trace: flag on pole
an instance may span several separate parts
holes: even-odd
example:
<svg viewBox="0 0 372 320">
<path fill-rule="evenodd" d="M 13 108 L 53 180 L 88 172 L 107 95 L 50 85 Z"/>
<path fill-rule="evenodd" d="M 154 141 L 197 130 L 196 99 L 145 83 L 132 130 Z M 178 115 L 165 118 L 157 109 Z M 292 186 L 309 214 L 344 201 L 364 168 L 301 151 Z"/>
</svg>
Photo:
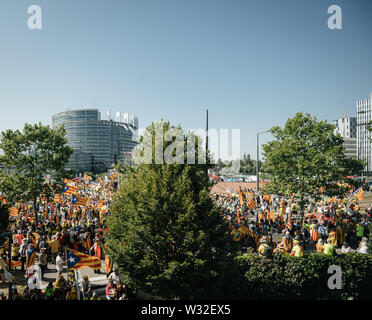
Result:
<svg viewBox="0 0 372 320">
<path fill-rule="evenodd" d="M 364 200 L 365 199 L 364 197 L 364 193 L 362 188 L 358 188 L 353 194 L 356 198 L 360 200 Z"/>
<path fill-rule="evenodd" d="M 67 268 L 70 270 L 75 270 L 80 269 L 86 267 L 93 269 L 98 270 L 101 268 L 101 260 L 97 257 L 84 254 L 78 251 L 67 248 L 66 247 Z"/>
<path fill-rule="evenodd" d="M 96 209 L 102 209 L 102 208 L 104 204 L 104 200 L 97 200 Z"/>
<path fill-rule="evenodd" d="M 244 203 L 244 195 L 242 190 L 240 186 L 239 187 L 239 197 L 240 205 L 243 205 Z"/>
<path fill-rule="evenodd" d="M 31 266 L 35 264 L 35 262 L 36 252 L 34 248 L 30 249 L 29 247 L 26 251 L 26 270 L 28 270 Z"/>
<path fill-rule="evenodd" d="M 69 185 L 66 185 L 66 186 L 63 192 L 65 194 L 73 195 L 77 195 L 77 187 Z"/>
<path fill-rule="evenodd" d="M 286 225 L 289 230 L 292 230 L 293 228 L 291 217 L 291 214 L 288 215 L 287 223 Z"/>
<path fill-rule="evenodd" d="M 257 205 L 255 201 L 254 202 L 252 194 L 249 194 L 248 200 L 247 203 L 247 207 L 249 210 L 253 210 L 256 206 Z"/>
<path fill-rule="evenodd" d="M 86 206 L 88 199 L 86 198 L 82 198 L 78 196 L 73 194 L 72 197 L 72 203 L 76 206 Z"/>
<path fill-rule="evenodd" d="M 57 194 L 53 194 L 54 198 L 53 196 L 53 201 L 57 203 L 62 203 L 62 201 L 61 196 Z"/>
<path fill-rule="evenodd" d="M 11 207 L 10 209 L 9 207 L 9 212 L 11 217 L 15 217 L 18 216 L 19 210 L 19 209 L 15 207 Z"/>
</svg>

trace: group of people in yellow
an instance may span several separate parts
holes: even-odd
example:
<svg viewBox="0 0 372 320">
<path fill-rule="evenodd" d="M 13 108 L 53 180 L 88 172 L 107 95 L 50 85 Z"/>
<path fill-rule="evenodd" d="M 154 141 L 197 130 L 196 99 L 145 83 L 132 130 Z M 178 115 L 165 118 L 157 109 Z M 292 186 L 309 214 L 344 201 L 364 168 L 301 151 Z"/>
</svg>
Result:
<svg viewBox="0 0 372 320">
<path fill-rule="evenodd" d="M 305 251 L 313 251 L 327 255 L 352 252 L 368 253 L 368 239 L 370 235 L 372 205 L 369 205 L 365 211 L 361 212 L 356 198 L 352 196 L 342 198 L 334 197 L 328 198 L 324 196 L 322 201 L 316 201 L 309 199 L 306 207 L 306 211 L 301 219 L 294 196 L 286 197 L 256 193 L 252 190 L 245 191 L 255 202 L 255 209 L 247 209 L 246 202 L 242 201 L 239 194 L 226 193 L 213 195 L 216 204 L 222 208 L 222 214 L 225 220 L 229 222 L 229 227 L 234 240 L 243 241 L 246 246 L 255 249 L 260 255 L 265 256 L 277 253 L 299 257 L 303 256 Z"/>
</svg>

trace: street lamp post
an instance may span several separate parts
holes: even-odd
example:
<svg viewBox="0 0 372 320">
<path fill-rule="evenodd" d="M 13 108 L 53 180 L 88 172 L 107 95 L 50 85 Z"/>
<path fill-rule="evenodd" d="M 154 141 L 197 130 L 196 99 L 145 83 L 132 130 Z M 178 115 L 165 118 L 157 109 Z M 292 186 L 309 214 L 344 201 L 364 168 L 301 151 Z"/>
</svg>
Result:
<svg viewBox="0 0 372 320">
<path fill-rule="evenodd" d="M 257 193 L 259 190 L 259 135 L 262 134 L 269 132 L 271 131 L 269 130 L 262 132 L 258 132 L 257 135 L 257 157 L 256 168 L 257 184 Z"/>
</svg>

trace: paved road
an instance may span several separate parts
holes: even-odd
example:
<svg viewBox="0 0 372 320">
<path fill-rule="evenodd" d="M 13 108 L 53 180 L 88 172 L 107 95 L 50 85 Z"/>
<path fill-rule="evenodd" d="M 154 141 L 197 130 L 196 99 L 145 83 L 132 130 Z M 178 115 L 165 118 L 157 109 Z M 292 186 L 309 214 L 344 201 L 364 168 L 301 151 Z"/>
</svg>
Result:
<svg viewBox="0 0 372 320">
<path fill-rule="evenodd" d="M 101 265 L 101 270 L 102 274 L 95 274 L 93 270 L 89 268 L 80 269 L 81 277 L 88 275 L 90 281 L 92 285 L 92 287 L 96 287 L 101 288 L 106 285 L 108 281 L 104 272 L 104 261 Z M 40 283 L 42 290 L 48 285 L 49 281 L 55 282 L 57 276 L 57 272 L 54 264 L 48 264 L 48 269 L 44 275 L 44 280 Z M 24 272 L 20 271 L 19 267 L 18 270 L 12 272 L 12 274 L 15 278 L 16 286 L 17 284 L 17 289 L 22 293 L 27 284 L 27 280 Z M 8 292 L 8 284 L 0 284 L 0 292 L 4 292 L 7 296 Z M 67 278 L 67 270 L 65 267 L 64 269 L 63 275 L 66 280 Z"/>
</svg>

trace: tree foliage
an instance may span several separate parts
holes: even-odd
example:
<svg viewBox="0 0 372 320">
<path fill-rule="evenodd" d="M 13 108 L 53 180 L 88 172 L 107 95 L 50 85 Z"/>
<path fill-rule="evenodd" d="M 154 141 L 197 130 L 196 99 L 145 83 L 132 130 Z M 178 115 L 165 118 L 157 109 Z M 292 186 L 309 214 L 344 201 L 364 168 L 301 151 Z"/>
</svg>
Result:
<svg viewBox="0 0 372 320">
<path fill-rule="evenodd" d="M 372 295 L 370 290 L 372 283 L 372 257 L 368 255 L 356 253 L 342 254 L 334 256 L 328 256 L 316 253 L 306 254 L 302 257 L 295 257 L 278 255 L 274 255 L 273 259 L 266 259 L 252 253 L 246 253 L 236 258 L 240 277 L 240 286 L 237 288 L 240 299 L 297 299 L 328 300 L 332 299 L 336 300 L 359 299 L 371 299 Z M 328 286 L 328 280 L 334 273 L 328 273 L 328 268 L 333 265 L 339 266 L 341 270 L 341 278 L 342 284 L 341 289 L 337 289 L 331 290 Z"/>
<path fill-rule="evenodd" d="M 10 130 L 1 133 L 1 138 L 0 147 L 4 153 L 0 157 L 0 163 L 5 167 L 7 172 L 3 172 L 0 181 L 0 190 L 5 193 L 6 199 L 10 203 L 23 199 L 24 201 L 35 200 L 40 194 L 50 192 L 50 190 L 44 183 L 47 176 L 56 182 L 62 183 L 66 175 L 65 166 L 73 150 L 67 144 L 66 133 L 63 127 L 57 129 L 53 129 L 40 123 L 35 125 L 25 124 L 23 132 Z"/>
<path fill-rule="evenodd" d="M 275 139 L 263 145 L 263 154 L 265 162 L 264 166 L 266 171 L 272 176 L 272 183 L 267 186 L 266 190 L 280 194 L 291 193 L 297 193 L 302 199 L 307 195 L 318 196 L 320 188 L 326 188 L 333 182 L 341 181 L 344 177 L 358 173 L 362 171 L 364 163 L 360 160 L 346 158 L 343 145 L 343 138 L 339 135 L 334 135 L 334 126 L 324 121 L 320 121 L 308 114 L 297 113 L 293 118 L 288 119 L 283 129 L 277 126 L 272 128 L 271 132 Z"/>
<path fill-rule="evenodd" d="M 251 160 L 251 156 L 244 153 L 243 158 L 237 161 L 240 161 L 239 172 L 240 174 L 247 175 L 255 175 L 256 173 L 256 165 L 257 161 L 252 159 Z M 219 159 L 215 169 L 219 170 L 222 175 L 227 169 L 232 167 L 233 165 L 233 161 L 224 161 L 220 159 Z M 264 171 L 262 167 L 262 161 L 259 161 L 259 166 L 261 174 Z"/>
<path fill-rule="evenodd" d="M 205 169 L 207 165 L 191 164 L 154 164 L 139 163 L 133 168 L 126 167 L 122 172 L 120 190 L 114 202 L 111 214 L 108 219 L 109 233 L 108 247 L 110 255 L 119 268 L 127 285 L 133 290 L 141 289 L 148 293 L 170 299 L 219 298 L 227 297 L 229 290 L 226 289 L 234 271 L 233 256 L 238 249 L 229 232 L 227 224 L 223 220 L 210 198 L 210 183 Z M 165 137 L 166 131 L 173 129 L 182 130 L 178 127 L 171 127 L 168 122 L 157 122 L 148 127 L 145 133 L 151 137 L 153 142 L 159 139 L 163 141 L 162 150 L 170 150 L 175 141 L 166 141 Z M 155 129 L 164 126 L 164 135 L 155 137 Z M 195 150 L 202 142 L 195 136 Z M 185 148 L 188 135 L 183 135 L 182 143 Z M 155 143 L 152 147 L 152 160 L 155 160 Z M 191 157 L 190 153 L 185 152 L 185 162 Z M 140 150 L 143 146 L 145 139 L 141 139 Z M 177 153 L 174 149 L 173 156 Z"/>
</svg>

